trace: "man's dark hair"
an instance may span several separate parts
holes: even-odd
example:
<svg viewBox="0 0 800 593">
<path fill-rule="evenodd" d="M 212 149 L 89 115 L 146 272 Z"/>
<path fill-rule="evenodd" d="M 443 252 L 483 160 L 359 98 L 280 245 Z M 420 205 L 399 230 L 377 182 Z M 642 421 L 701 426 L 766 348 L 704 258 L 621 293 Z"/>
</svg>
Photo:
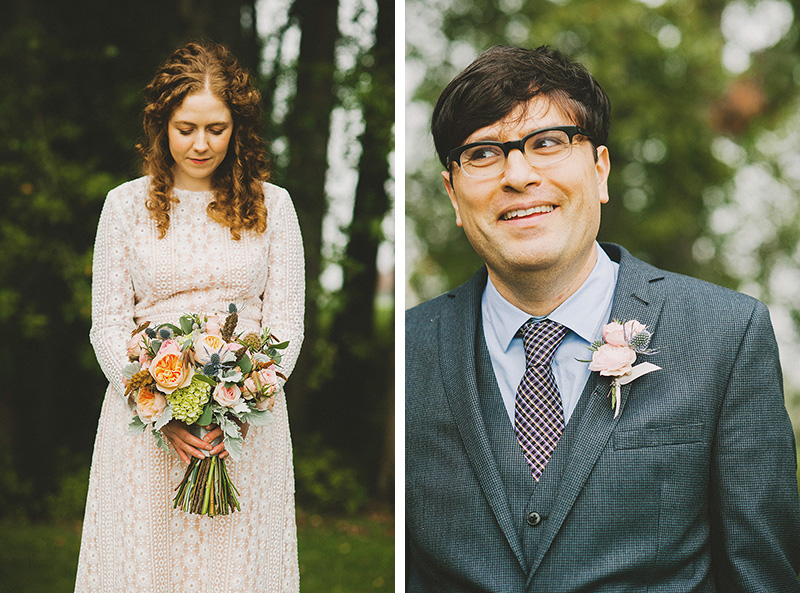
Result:
<svg viewBox="0 0 800 593">
<path fill-rule="evenodd" d="M 610 103 L 606 94 L 585 67 L 557 51 L 545 46 L 532 50 L 509 46 L 498 45 L 488 49 L 452 80 L 440 95 L 433 112 L 431 128 L 437 153 L 443 165 L 450 150 L 459 146 L 475 131 L 503 119 L 519 105 L 538 95 L 546 96 L 555 105 L 574 118 L 574 123 L 590 131 L 594 147 L 607 143 L 610 118 Z"/>
</svg>

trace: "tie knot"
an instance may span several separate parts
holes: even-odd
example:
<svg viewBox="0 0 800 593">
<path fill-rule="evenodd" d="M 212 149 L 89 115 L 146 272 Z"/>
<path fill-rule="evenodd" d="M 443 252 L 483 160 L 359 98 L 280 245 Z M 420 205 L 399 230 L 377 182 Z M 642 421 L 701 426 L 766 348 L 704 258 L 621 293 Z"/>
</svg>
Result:
<svg viewBox="0 0 800 593">
<path fill-rule="evenodd" d="M 543 366 L 550 365 L 555 352 L 569 330 L 564 326 L 549 319 L 544 319 L 538 322 L 531 319 L 522 325 L 518 333 L 522 338 L 526 356 L 526 366 Z"/>
</svg>

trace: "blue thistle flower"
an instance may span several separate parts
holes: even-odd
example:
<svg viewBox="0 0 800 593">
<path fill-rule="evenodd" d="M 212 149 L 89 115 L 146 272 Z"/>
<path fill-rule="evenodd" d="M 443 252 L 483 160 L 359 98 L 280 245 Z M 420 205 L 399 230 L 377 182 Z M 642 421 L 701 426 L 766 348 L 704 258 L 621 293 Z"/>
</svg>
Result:
<svg viewBox="0 0 800 593">
<path fill-rule="evenodd" d="M 229 313 L 233 313 L 237 312 L 237 308 L 235 304 L 233 303 L 231 303 L 228 308 Z"/>
<path fill-rule="evenodd" d="M 630 345 L 633 350 L 640 353 L 646 351 L 649 345 L 651 338 L 651 333 L 645 330 L 638 333 L 633 336 L 630 340 Z"/>
<path fill-rule="evenodd" d="M 164 327 L 159 330 L 158 335 L 163 339 L 168 339 L 172 337 L 172 333 L 170 329 L 165 327 Z"/>
<path fill-rule="evenodd" d="M 151 339 L 156 337 L 156 331 L 152 328 L 148 328 L 145 330 L 145 334 Z"/>
</svg>

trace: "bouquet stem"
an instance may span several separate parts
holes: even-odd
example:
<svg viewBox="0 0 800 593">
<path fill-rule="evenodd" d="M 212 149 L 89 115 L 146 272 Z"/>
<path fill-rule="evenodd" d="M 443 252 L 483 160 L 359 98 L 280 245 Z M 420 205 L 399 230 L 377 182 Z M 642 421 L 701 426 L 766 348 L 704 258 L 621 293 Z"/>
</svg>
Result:
<svg viewBox="0 0 800 593">
<path fill-rule="evenodd" d="M 177 493 L 174 499 L 174 507 L 188 513 L 211 516 L 226 515 L 241 509 L 237 497 L 239 492 L 229 477 L 224 459 L 214 456 L 201 459 L 192 459 L 182 481 L 176 489 Z"/>
<path fill-rule="evenodd" d="M 177 493 L 174 499 L 174 507 L 188 513 L 211 516 L 226 515 L 241 509 L 237 497 L 238 491 L 228 475 L 225 460 L 216 456 L 207 456 L 202 459 L 192 458 L 182 481 L 176 489 Z M 201 437 L 206 431 L 201 427 L 192 424 L 191 431 Z M 211 444 L 217 445 L 218 440 Z"/>
</svg>

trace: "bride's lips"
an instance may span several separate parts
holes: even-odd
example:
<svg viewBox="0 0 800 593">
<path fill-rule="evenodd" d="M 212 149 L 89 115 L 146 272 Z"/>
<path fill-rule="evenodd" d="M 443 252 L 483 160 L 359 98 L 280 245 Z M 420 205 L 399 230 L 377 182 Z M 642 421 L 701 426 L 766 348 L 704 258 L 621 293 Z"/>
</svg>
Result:
<svg viewBox="0 0 800 593">
<path fill-rule="evenodd" d="M 192 163 L 197 164 L 203 164 L 211 160 L 210 158 L 196 159 L 191 158 L 189 159 Z"/>
<path fill-rule="evenodd" d="M 547 214 L 553 212 L 556 207 L 552 204 L 542 204 L 538 205 L 525 207 L 513 207 L 507 210 L 500 215 L 499 220 L 508 221 L 526 218 L 536 215 Z"/>
</svg>

